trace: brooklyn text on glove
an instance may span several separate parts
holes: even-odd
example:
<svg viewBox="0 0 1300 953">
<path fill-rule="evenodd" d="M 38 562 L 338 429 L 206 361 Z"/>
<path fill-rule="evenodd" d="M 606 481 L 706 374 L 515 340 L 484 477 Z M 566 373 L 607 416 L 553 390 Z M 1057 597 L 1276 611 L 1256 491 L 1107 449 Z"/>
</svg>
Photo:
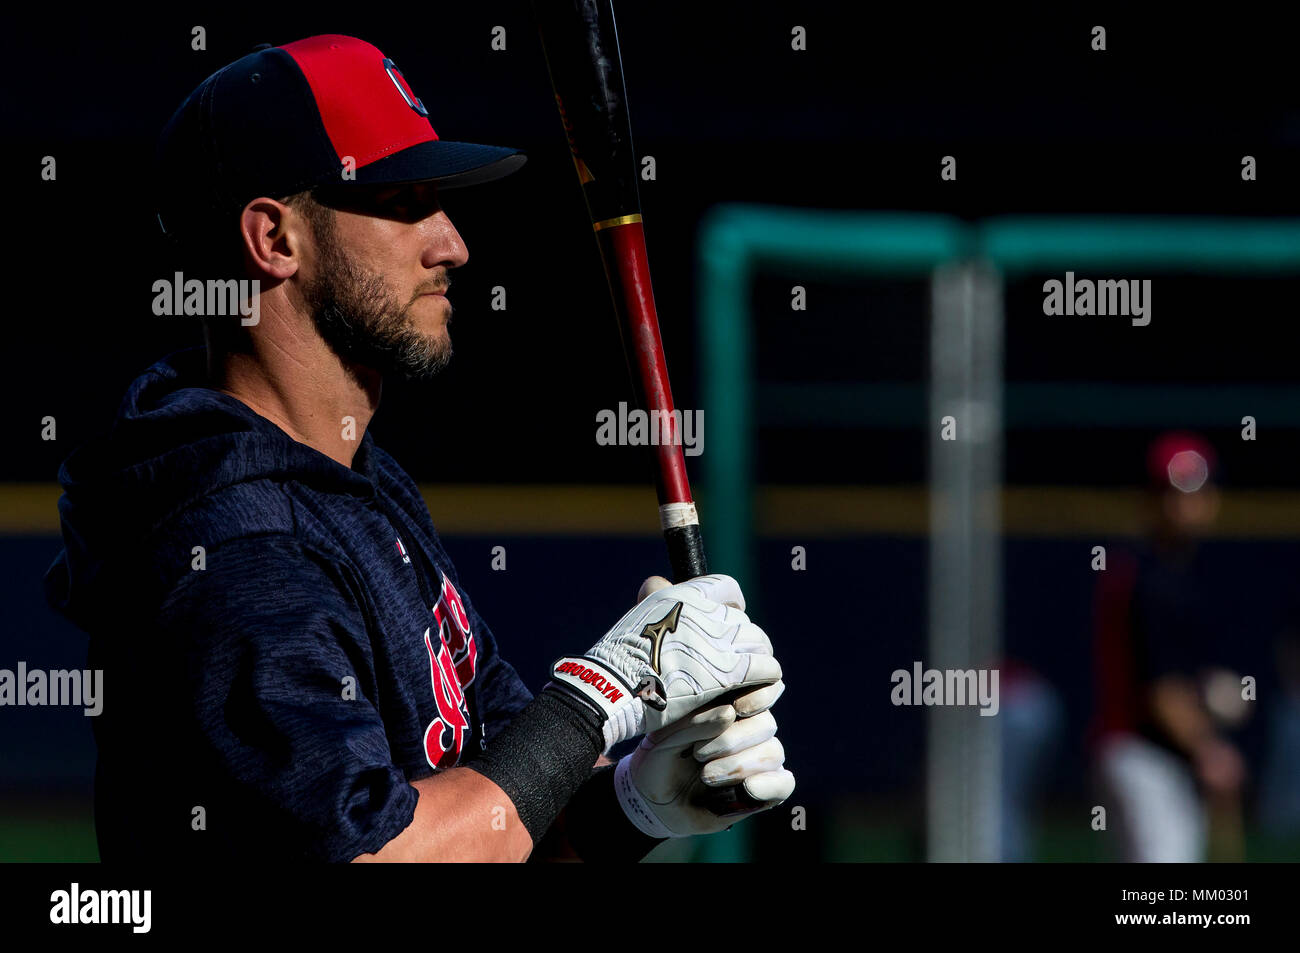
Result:
<svg viewBox="0 0 1300 953">
<path fill-rule="evenodd" d="M 568 675 L 592 686 L 611 702 L 617 702 L 623 697 L 623 693 L 616 684 L 597 671 L 576 661 L 569 660 L 561 663 L 555 669 L 555 675 Z"/>
</svg>

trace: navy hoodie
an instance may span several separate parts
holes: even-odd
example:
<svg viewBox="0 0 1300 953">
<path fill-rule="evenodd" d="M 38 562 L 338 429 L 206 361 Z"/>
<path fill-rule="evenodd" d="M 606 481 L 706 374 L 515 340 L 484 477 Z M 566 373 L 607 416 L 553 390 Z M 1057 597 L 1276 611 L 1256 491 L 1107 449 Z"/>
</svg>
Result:
<svg viewBox="0 0 1300 953">
<path fill-rule="evenodd" d="M 60 470 L 63 549 L 45 578 L 48 601 L 90 634 L 90 666 L 104 671 L 105 707 L 93 724 L 99 753 L 95 789 L 96 826 L 102 860 L 298 858 L 341 862 L 377 850 L 411 823 L 417 794 L 408 782 L 469 759 L 489 743 L 533 697 L 510 665 L 499 657 L 494 637 L 463 591 L 414 482 L 365 434 L 350 469 L 292 438 L 239 401 L 204 386 L 204 350 L 174 353 L 133 381 L 109 435 L 72 453 Z"/>
</svg>

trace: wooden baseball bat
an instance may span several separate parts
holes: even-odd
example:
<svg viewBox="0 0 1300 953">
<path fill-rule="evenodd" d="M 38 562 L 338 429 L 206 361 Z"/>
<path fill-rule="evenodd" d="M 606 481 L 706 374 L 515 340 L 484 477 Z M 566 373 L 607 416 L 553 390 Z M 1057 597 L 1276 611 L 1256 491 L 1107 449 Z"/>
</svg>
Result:
<svg viewBox="0 0 1300 953">
<path fill-rule="evenodd" d="M 533 0 L 533 10 L 542 40 L 553 90 L 603 261 L 638 406 L 662 424 L 654 454 L 659 511 L 674 583 L 708 573 L 697 514 L 689 485 L 658 324 L 644 235 L 624 78 L 612 0 Z"/>
</svg>

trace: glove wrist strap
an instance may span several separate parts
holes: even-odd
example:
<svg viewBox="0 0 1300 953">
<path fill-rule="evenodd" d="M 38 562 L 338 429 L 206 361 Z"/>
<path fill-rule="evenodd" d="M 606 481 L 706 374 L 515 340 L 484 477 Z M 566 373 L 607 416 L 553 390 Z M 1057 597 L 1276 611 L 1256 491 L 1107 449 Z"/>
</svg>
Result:
<svg viewBox="0 0 1300 953">
<path fill-rule="evenodd" d="M 551 675 L 554 684 L 582 698 L 602 716 L 605 751 L 621 740 L 633 737 L 641 732 L 644 724 L 644 706 L 635 696 L 635 689 L 629 686 L 623 675 L 603 662 L 590 656 L 559 658 L 552 667 Z"/>
</svg>

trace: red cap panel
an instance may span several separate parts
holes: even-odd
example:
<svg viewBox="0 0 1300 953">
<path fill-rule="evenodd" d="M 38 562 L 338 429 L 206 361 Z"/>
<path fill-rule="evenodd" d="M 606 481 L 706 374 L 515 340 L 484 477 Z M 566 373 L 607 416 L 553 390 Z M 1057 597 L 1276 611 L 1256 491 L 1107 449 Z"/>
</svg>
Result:
<svg viewBox="0 0 1300 953">
<path fill-rule="evenodd" d="M 438 139 L 425 110 L 395 65 L 371 44 L 344 35 L 320 35 L 281 46 L 296 62 L 311 88 L 326 132 L 340 159 L 351 155 L 359 168 L 414 145 Z"/>
</svg>

